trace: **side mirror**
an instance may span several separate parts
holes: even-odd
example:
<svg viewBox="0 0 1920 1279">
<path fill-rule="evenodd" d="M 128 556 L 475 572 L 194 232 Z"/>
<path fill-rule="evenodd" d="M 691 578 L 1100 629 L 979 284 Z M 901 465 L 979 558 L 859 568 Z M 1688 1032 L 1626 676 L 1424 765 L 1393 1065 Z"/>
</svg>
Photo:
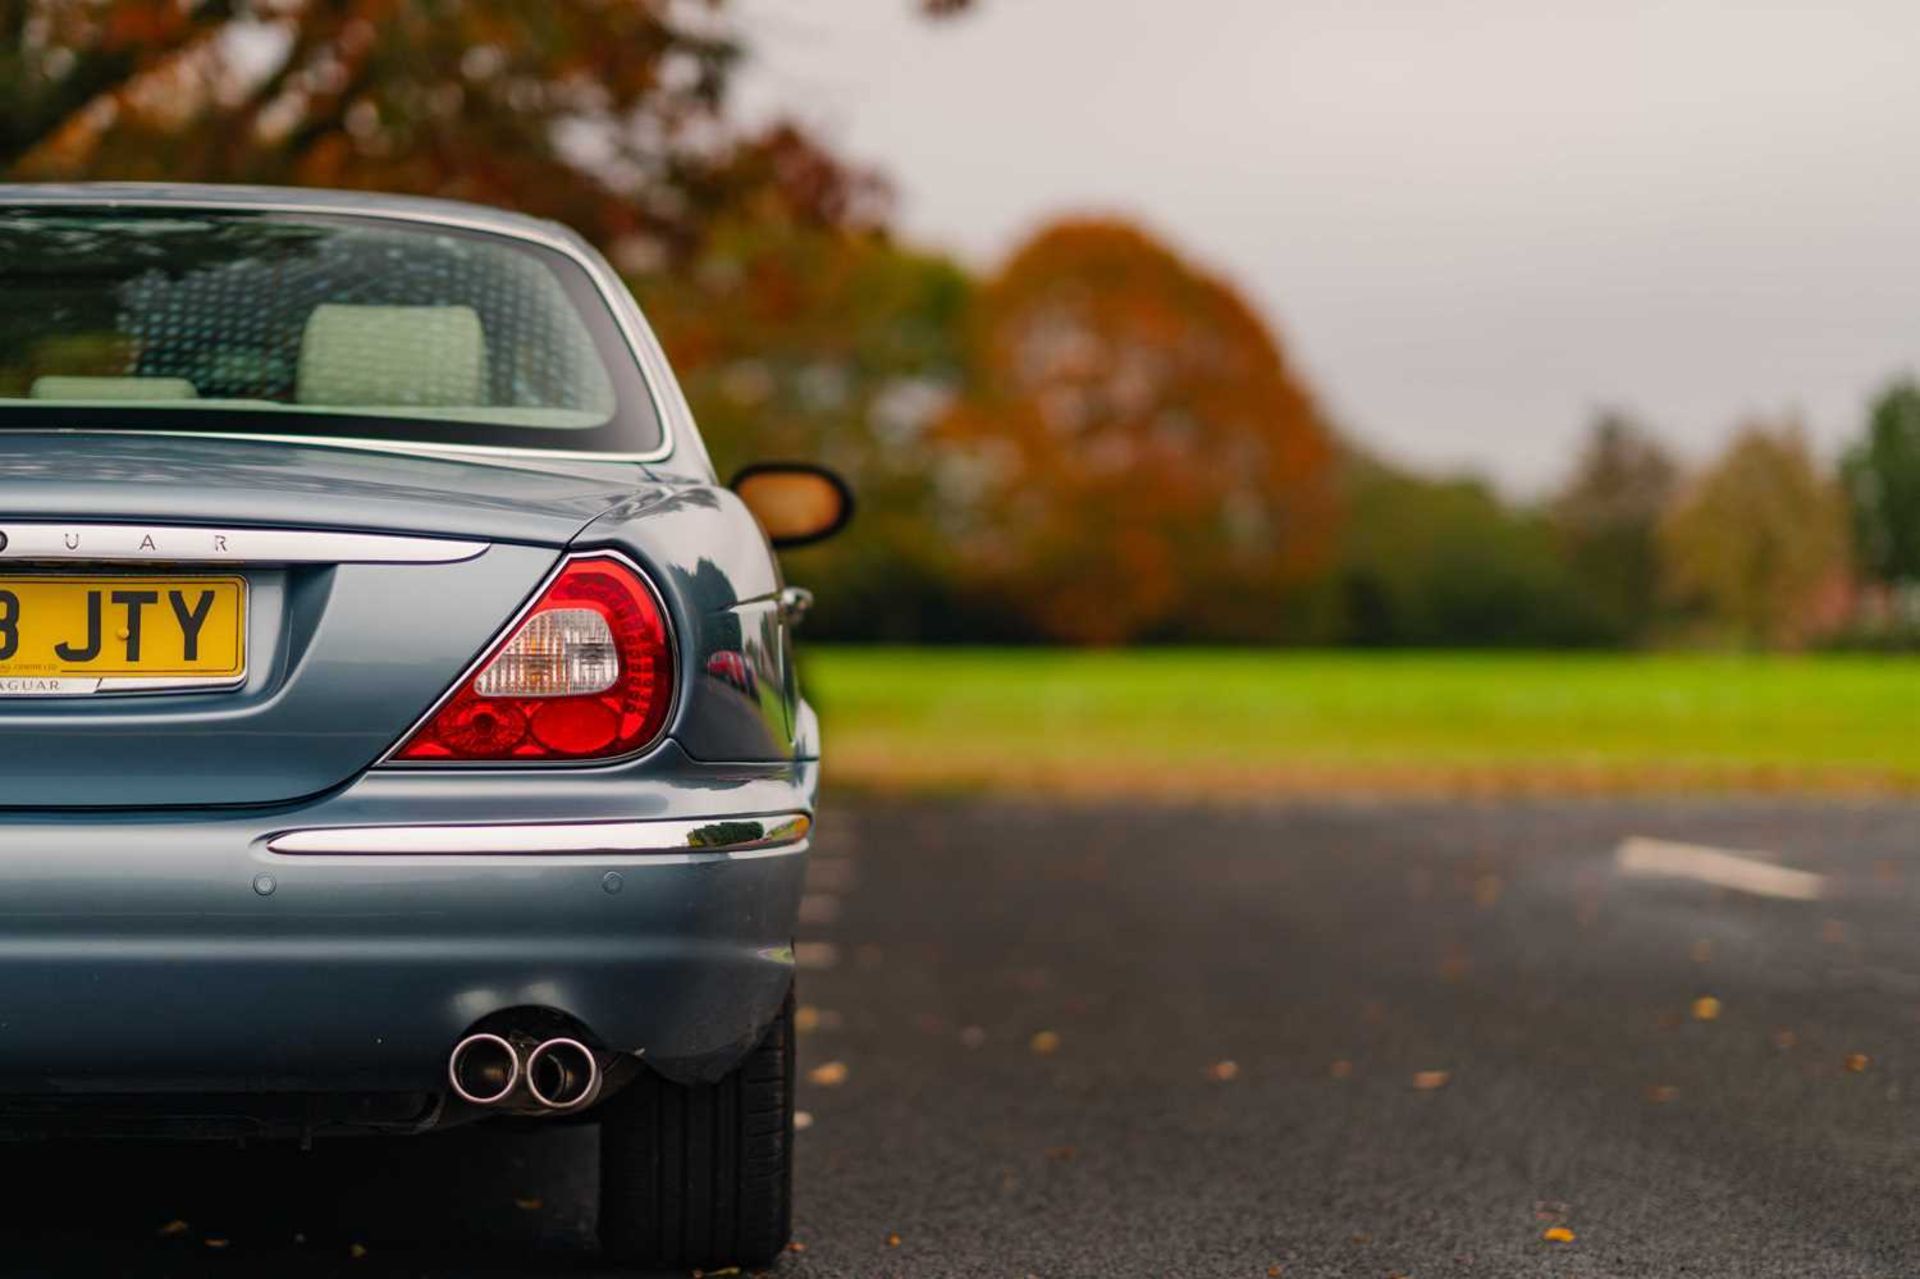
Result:
<svg viewBox="0 0 1920 1279">
<path fill-rule="evenodd" d="M 824 467 L 805 463 L 757 463 L 737 472 L 729 485 L 758 520 L 776 549 L 803 546 L 828 538 L 845 526 L 853 516 L 854 502 L 850 488 L 840 477 Z"/>
</svg>

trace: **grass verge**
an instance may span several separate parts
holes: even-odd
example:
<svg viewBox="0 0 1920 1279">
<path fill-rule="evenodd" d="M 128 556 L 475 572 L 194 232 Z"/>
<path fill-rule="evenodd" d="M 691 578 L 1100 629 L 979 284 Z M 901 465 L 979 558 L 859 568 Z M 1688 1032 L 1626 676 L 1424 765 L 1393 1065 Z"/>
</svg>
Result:
<svg viewBox="0 0 1920 1279">
<path fill-rule="evenodd" d="M 1067 651 L 813 647 L 804 656 L 803 679 L 824 720 L 830 783 L 860 789 L 1198 796 L 1603 794 L 1751 791 L 1863 794 L 1920 792 L 1920 663 L 1898 658 L 1698 655 L 1264 652 L 1209 650 Z"/>
</svg>

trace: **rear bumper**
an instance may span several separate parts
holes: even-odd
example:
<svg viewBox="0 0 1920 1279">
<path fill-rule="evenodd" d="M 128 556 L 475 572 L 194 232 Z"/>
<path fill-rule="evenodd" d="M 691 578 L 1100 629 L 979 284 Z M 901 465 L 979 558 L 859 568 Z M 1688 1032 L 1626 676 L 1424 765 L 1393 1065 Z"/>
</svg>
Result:
<svg viewBox="0 0 1920 1279">
<path fill-rule="evenodd" d="M 607 1050 L 636 1054 L 677 1078 L 712 1076 L 730 1068 L 776 1013 L 792 978 L 791 943 L 808 845 L 805 836 L 669 855 L 645 851 L 353 853 L 276 851 L 274 838 L 290 832 L 431 827 L 456 814 L 466 828 L 511 825 L 522 831 L 617 821 L 630 828 L 752 824 L 812 807 L 812 768 L 801 764 L 786 772 L 717 770 L 709 787 L 605 776 L 599 786 L 572 783 L 562 808 L 548 780 L 502 778 L 480 803 L 442 777 L 373 777 L 329 800 L 263 816 L 0 815 L 0 1092 L 102 1094 L 153 1092 L 443 1092 L 448 1049 L 477 1021 L 516 1006 L 556 1010 L 580 1021 Z"/>
</svg>

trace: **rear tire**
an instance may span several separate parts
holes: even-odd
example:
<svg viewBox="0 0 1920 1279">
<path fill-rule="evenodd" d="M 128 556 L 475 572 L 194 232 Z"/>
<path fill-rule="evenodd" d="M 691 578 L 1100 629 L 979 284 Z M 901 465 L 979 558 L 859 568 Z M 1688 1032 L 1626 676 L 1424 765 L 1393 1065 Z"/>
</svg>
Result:
<svg viewBox="0 0 1920 1279">
<path fill-rule="evenodd" d="M 599 1236 L 606 1255 L 622 1264 L 667 1269 L 746 1267 L 770 1264 L 784 1249 L 790 1236 L 794 1092 L 793 996 L 792 992 L 761 1042 L 734 1071 L 712 1084 L 681 1085 L 646 1070 L 601 1109 L 601 1191 Z"/>
</svg>

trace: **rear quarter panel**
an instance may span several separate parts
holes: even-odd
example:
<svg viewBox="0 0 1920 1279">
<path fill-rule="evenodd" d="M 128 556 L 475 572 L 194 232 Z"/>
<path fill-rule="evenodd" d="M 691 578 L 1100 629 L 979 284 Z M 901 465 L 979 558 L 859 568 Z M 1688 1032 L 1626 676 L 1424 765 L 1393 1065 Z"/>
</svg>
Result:
<svg viewBox="0 0 1920 1279">
<path fill-rule="evenodd" d="M 670 733 L 690 757 L 705 762 L 783 761 L 794 758 L 797 718 L 789 670 L 789 647 L 779 599 L 783 583 L 776 560 L 757 522 L 733 493 L 712 483 L 689 483 L 611 510 L 580 533 L 574 550 L 608 547 L 628 554 L 647 570 L 661 590 L 671 616 L 680 666 L 679 704 Z"/>
</svg>

